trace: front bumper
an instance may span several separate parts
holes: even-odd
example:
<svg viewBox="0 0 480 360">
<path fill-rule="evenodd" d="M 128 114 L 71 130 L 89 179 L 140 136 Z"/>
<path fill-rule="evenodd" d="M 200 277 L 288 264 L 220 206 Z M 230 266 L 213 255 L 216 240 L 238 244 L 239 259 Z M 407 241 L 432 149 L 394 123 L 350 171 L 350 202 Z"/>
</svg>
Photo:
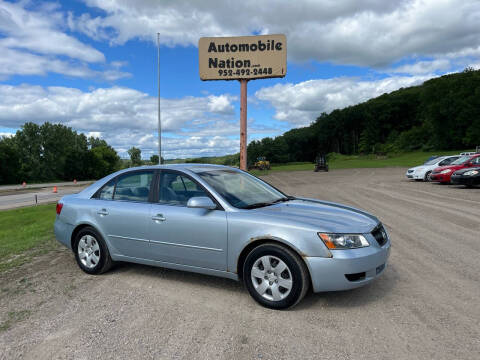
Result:
<svg viewBox="0 0 480 360">
<path fill-rule="evenodd" d="M 459 175 L 461 176 L 458 176 L 452 175 L 451 179 L 451 183 L 453 184 L 468 185 L 476 185 L 480 184 L 480 178 L 478 177 L 469 177 L 469 178 Z"/>
<path fill-rule="evenodd" d="M 450 182 L 451 174 L 451 173 L 446 174 L 442 174 L 438 173 L 439 174 L 431 174 L 431 180 L 435 182 L 447 183 Z"/>
<path fill-rule="evenodd" d="M 424 174 L 415 172 L 411 172 L 410 174 L 407 170 L 407 173 L 405 175 L 407 179 L 423 180 L 424 178 Z"/>
<path fill-rule="evenodd" d="M 314 292 L 333 291 L 346 290 L 360 287 L 369 283 L 382 274 L 386 267 L 390 252 L 390 240 L 382 247 L 375 245 L 371 245 L 365 248 L 344 250 L 331 250 L 333 258 L 313 257 L 306 257 L 305 260 L 309 269 L 310 273 Z"/>
</svg>

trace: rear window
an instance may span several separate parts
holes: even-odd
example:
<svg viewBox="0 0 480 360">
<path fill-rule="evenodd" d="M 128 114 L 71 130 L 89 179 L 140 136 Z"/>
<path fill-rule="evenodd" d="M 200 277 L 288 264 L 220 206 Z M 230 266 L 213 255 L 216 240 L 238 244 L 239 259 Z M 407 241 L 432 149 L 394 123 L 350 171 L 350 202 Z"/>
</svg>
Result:
<svg viewBox="0 0 480 360">
<path fill-rule="evenodd" d="M 141 172 L 139 171 L 137 172 L 125 174 L 119 177 L 117 183 L 115 191 L 113 198 L 115 200 L 134 201 L 141 202 L 147 202 L 149 197 L 150 187 L 153 177 L 153 171 L 147 171 Z"/>
<path fill-rule="evenodd" d="M 111 200 L 113 199 L 113 195 L 115 184 L 115 179 L 111 179 L 106 185 L 105 184 L 102 188 L 96 195 L 95 197 L 99 199 L 106 200 Z"/>
</svg>

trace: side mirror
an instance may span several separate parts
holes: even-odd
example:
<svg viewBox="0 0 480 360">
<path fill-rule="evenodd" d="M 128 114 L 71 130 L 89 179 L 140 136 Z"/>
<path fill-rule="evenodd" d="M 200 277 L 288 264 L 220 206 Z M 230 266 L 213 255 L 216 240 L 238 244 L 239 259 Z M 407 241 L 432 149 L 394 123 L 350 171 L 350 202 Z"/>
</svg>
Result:
<svg viewBox="0 0 480 360">
<path fill-rule="evenodd" d="M 203 197 L 193 197 L 189 199 L 187 203 L 187 207 L 192 208 L 201 208 L 211 210 L 213 210 L 217 208 L 217 206 L 209 197 L 205 197 L 201 196 Z"/>
</svg>

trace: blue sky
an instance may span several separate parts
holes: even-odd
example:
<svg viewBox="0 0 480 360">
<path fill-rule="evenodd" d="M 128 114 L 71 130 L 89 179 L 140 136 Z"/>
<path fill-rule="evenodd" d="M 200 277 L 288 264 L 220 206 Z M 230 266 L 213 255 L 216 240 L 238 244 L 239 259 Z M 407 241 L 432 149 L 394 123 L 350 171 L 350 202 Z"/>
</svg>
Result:
<svg viewBox="0 0 480 360">
<path fill-rule="evenodd" d="M 235 81 L 201 81 L 198 72 L 198 39 L 203 36 L 226 36 L 283 33 L 287 36 L 288 68 L 286 78 L 249 81 L 248 140 L 278 135 L 291 128 L 307 125 L 322 113 L 358 103 L 398 88 L 420 84 L 431 77 L 462 70 L 468 66 L 480 68 L 480 3 L 476 1 L 421 0 L 317 1 L 308 0 L 267 2 L 263 1 L 172 1 L 78 0 L 49 2 L 0 0 L 0 134 L 6 136 L 15 132 L 25 121 L 62 123 L 84 133 L 105 138 L 123 157 L 130 146 L 140 147 L 145 158 L 156 152 L 156 98 L 157 92 L 156 53 L 156 33 L 161 32 L 161 82 L 164 156 L 168 158 L 217 155 L 238 152 L 239 112 L 239 83 Z"/>
</svg>

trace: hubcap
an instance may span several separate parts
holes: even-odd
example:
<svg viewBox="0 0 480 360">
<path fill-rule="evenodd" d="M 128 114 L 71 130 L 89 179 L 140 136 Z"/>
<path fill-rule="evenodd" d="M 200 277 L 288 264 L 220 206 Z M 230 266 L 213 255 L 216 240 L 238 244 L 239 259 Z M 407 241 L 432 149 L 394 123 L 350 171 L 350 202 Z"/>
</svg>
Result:
<svg viewBox="0 0 480 360">
<path fill-rule="evenodd" d="M 81 262 L 85 267 L 90 268 L 94 268 L 98 263 L 100 259 L 100 249 L 97 240 L 93 236 L 89 235 L 84 235 L 80 240 L 78 244 L 78 255 Z"/>
<path fill-rule="evenodd" d="M 256 291 L 264 298 L 271 301 L 279 301 L 285 299 L 289 294 L 291 290 L 293 282 L 291 272 L 285 262 L 274 256 L 267 255 L 256 260 L 251 271 L 251 281 Z"/>
</svg>

